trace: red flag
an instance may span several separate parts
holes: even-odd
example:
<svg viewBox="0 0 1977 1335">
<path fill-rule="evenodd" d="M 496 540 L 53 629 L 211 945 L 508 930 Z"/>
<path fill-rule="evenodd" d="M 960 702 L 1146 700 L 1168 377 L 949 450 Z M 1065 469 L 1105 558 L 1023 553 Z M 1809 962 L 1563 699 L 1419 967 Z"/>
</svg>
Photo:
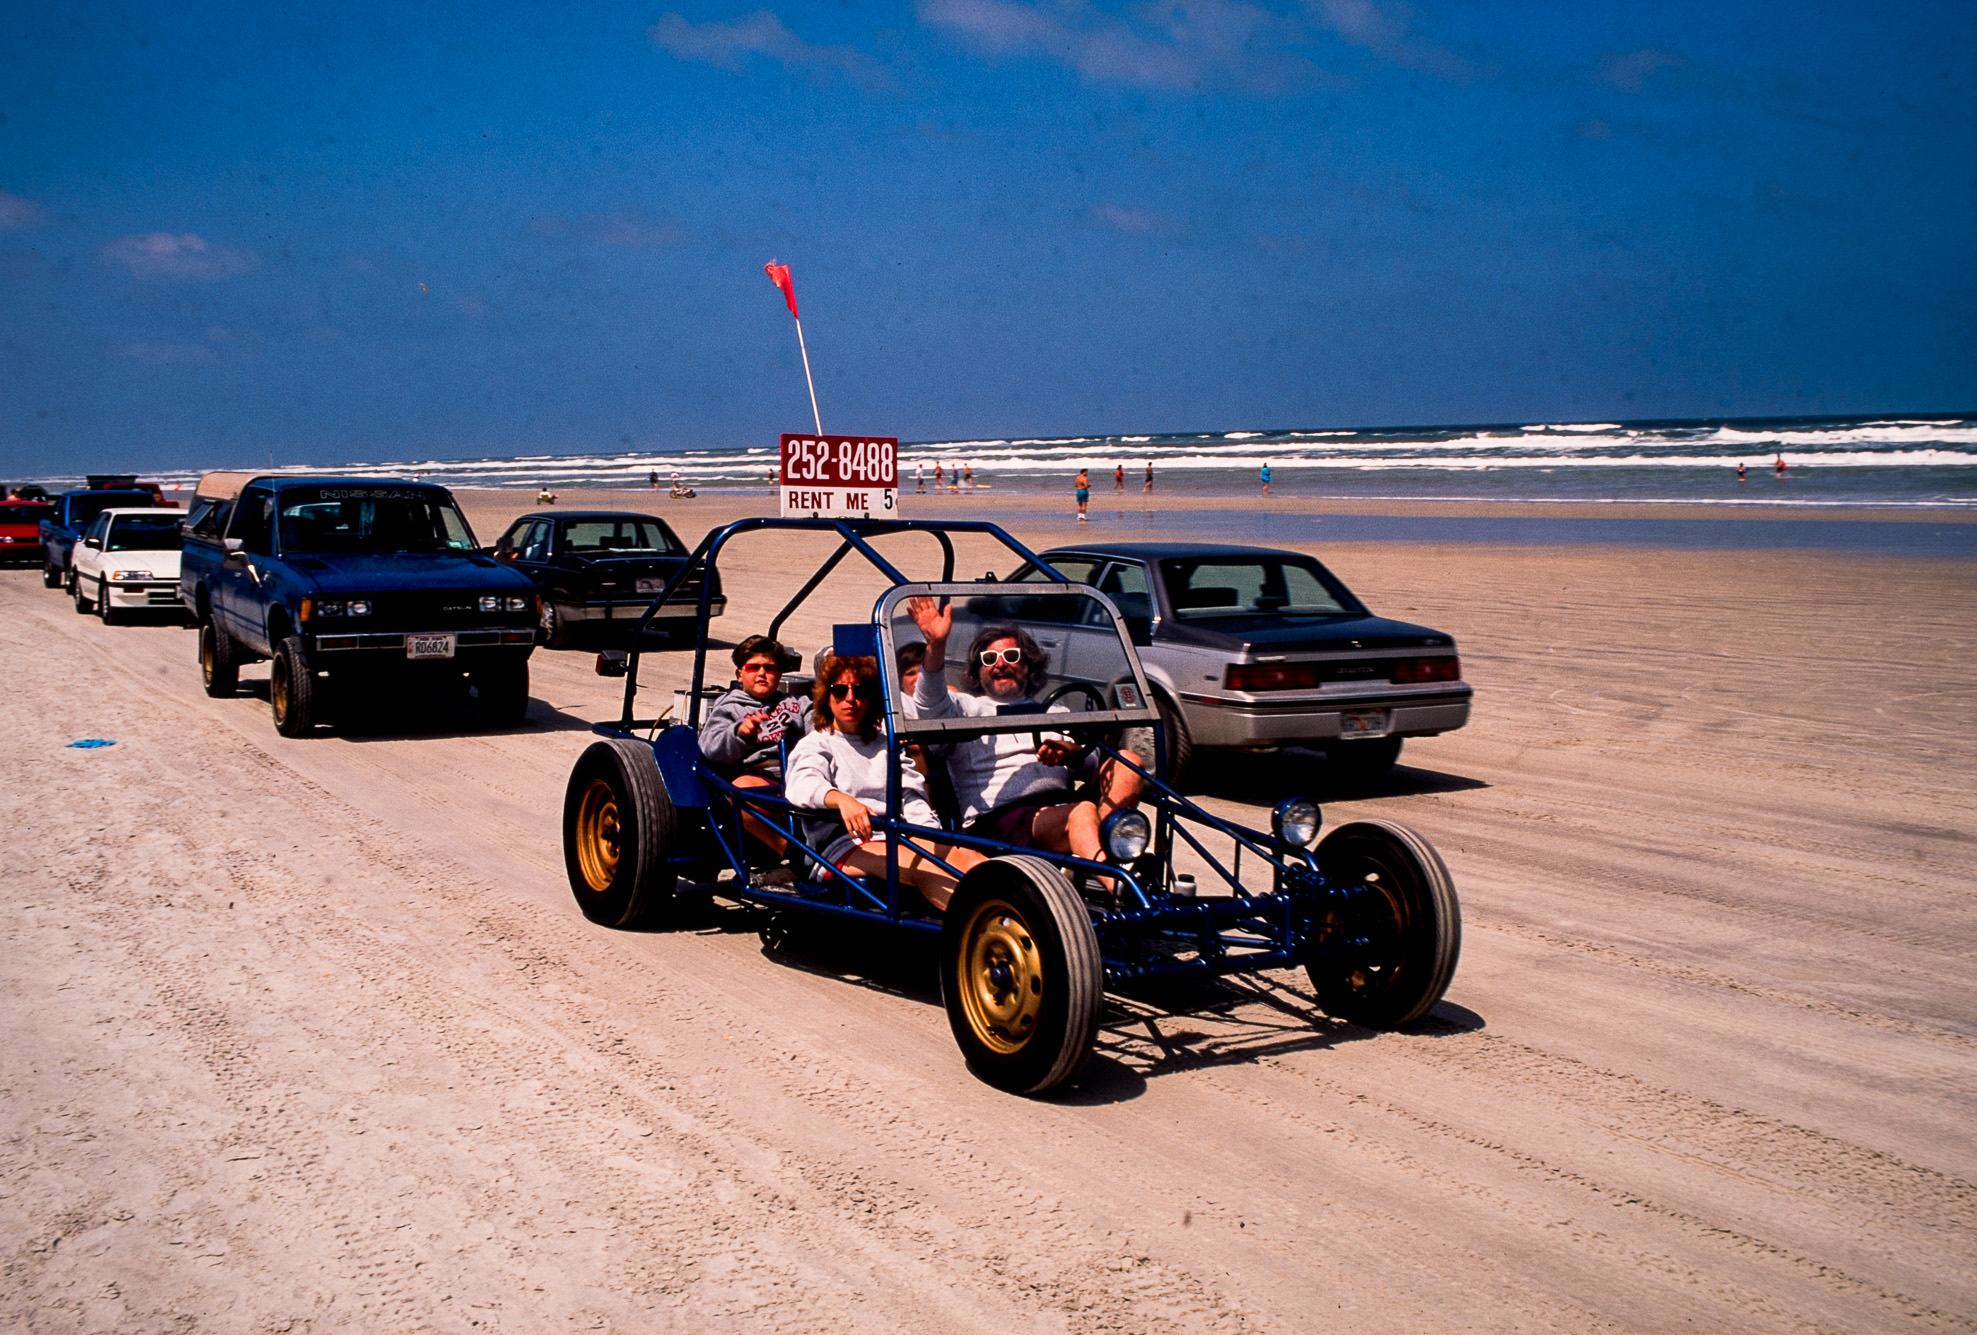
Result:
<svg viewBox="0 0 1977 1335">
<path fill-rule="evenodd" d="M 772 261 L 765 265 L 765 270 L 772 281 L 783 293 L 793 317 L 800 319 L 789 267 Z"/>
</svg>

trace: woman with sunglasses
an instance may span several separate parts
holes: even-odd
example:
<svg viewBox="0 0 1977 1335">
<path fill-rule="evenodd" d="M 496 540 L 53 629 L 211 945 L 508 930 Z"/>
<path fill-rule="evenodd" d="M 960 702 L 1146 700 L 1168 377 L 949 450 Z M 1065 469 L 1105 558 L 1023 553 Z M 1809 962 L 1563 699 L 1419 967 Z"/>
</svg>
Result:
<svg viewBox="0 0 1977 1335">
<path fill-rule="evenodd" d="M 815 731 L 803 739 L 790 754 L 784 797 L 795 806 L 833 810 L 844 824 L 844 832 L 820 849 L 825 860 L 848 874 L 884 878 L 888 845 L 882 834 L 875 837 L 872 812 L 885 810 L 887 795 L 888 751 L 882 731 L 877 662 L 871 657 L 842 657 L 832 654 L 823 661 L 815 689 Z M 900 881 L 915 886 L 936 909 L 944 910 L 957 884 L 956 876 L 929 858 L 928 853 L 963 873 L 987 859 L 975 851 L 924 839 L 899 841 L 898 861 Z M 929 801 L 925 778 L 909 764 L 900 766 L 901 819 L 913 825 L 939 829 L 939 821 Z"/>
</svg>

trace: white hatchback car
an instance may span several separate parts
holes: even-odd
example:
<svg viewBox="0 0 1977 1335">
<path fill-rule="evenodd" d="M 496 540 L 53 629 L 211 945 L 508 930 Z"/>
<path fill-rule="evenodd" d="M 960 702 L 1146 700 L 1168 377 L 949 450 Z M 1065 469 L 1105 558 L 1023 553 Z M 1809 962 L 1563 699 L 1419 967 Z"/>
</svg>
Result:
<svg viewBox="0 0 1977 1335">
<path fill-rule="evenodd" d="M 94 610 L 106 624 L 114 623 L 121 612 L 146 609 L 183 611 L 179 594 L 180 524 L 186 513 L 181 507 L 115 508 L 102 511 L 74 547 L 72 558 L 74 607 L 79 614 Z"/>
</svg>

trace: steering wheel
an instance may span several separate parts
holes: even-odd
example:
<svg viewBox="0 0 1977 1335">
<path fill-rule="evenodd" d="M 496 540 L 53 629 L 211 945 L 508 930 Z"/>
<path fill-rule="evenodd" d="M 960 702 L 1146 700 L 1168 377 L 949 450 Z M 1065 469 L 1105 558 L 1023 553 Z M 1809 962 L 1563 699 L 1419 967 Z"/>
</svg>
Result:
<svg viewBox="0 0 1977 1335">
<path fill-rule="evenodd" d="M 1075 693 L 1084 695 L 1088 699 L 1095 710 L 1105 710 L 1110 708 L 1102 693 L 1087 683 L 1079 682 L 1066 682 L 1046 694 L 1040 702 L 1042 708 L 1046 711 L 1054 704 L 1067 696 Z M 1033 733 L 1033 739 L 1041 746 L 1041 731 Z"/>
</svg>

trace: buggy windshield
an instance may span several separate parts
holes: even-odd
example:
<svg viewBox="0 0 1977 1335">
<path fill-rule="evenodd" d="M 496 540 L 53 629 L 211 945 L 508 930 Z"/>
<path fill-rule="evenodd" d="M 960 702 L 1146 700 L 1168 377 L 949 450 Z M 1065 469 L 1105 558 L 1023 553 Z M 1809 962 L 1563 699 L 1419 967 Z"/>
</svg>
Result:
<svg viewBox="0 0 1977 1335">
<path fill-rule="evenodd" d="M 893 589 L 881 603 L 882 651 L 887 657 L 901 733 L 1008 732 L 1038 730 L 1042 714 L 1090 715 L 1059 723 L 1150 723 L 1155 719 L 1140 666 L 1111 603 L 1087 586 L 1009 584 L 905 585 Z M 952 608 L 952 627 L 947 641 L 943 691 L 931 708 L 914 700 L 915 665 L 925 640 L 912 612 L 912 599 L 935 597 Z"/>
<path fill-rule="evenodd" d="M 284 554 L 471 552 L 477 547 L 467 522 L 444 492 L 423 488 L 353 487 L 307 487 L 284 490 L 280 497 L 280 538 Z"/>
</svg>

